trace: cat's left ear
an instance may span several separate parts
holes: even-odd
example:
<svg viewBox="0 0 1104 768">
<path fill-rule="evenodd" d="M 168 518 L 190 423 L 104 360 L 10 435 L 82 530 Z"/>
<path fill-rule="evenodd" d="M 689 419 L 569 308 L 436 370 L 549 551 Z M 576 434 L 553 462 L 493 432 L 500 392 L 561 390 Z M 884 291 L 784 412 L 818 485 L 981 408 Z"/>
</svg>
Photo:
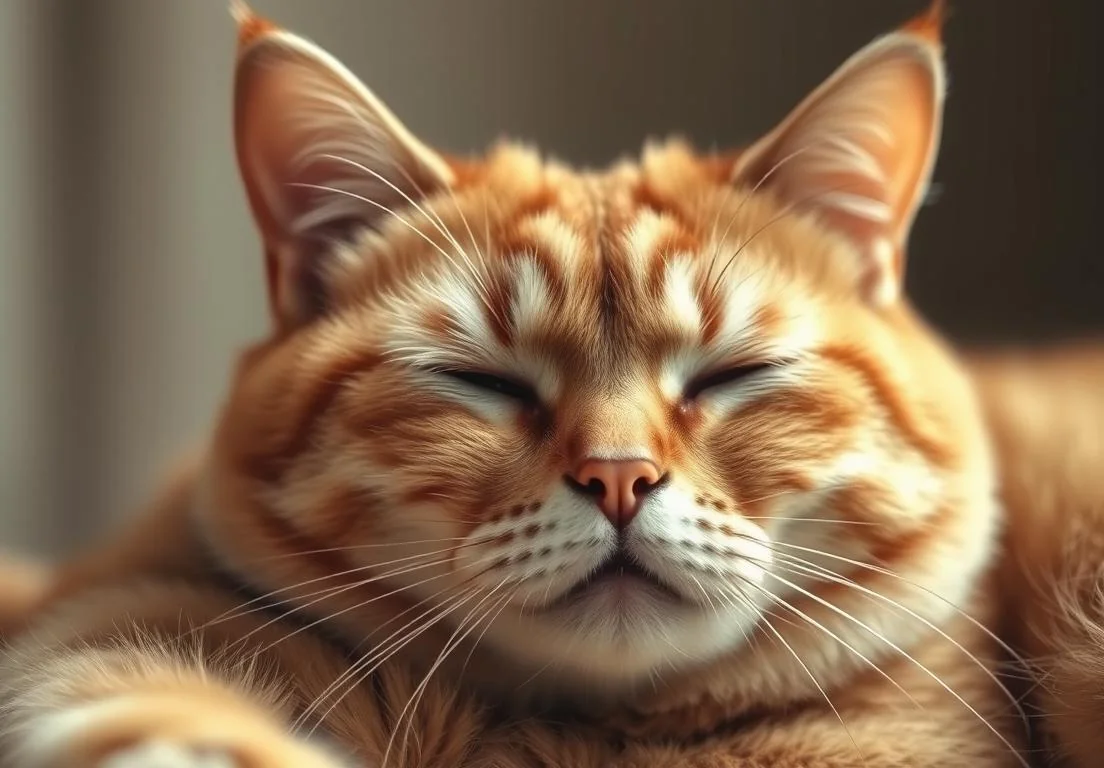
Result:
<svg viewBox="0 0 1104 768">
<path fill-rule="evenodd" d="M 231 11 L 238 23 L 239 51 L 235 76 L 234 125 L 238 163 L 252 210 L 264 242 L 270 304 L 279 328 L 290 329 L 310 319 L 325 307 L 325 262 L 336 242 L 351 237 L 355 232 L 380 227 L 386 218 L 453 184 L 453 172 L 445 160 L 412 135 L 374 94 L 338 61 L 309 41 L 285 31 L 254 14 L 242 0 L 231 0 Z"/>
<path fill-rule="evenodd" d="M 880 305 L 894 302 L 900 294 L 909 229 L 927 189 L 940 138 L 945 82 L 941 40 L 943 3 L 936 0 L 928 11 L 895 32 L 879 38 L 851 57 L 772 131 L 740 155 L 733 170 L 734 183 L 771 188 L 792 206 L 815 211 L 826 225 L 851 239 L 859 249 L 863 264 L 862 288 L 867 299 Z"/>
</svg>

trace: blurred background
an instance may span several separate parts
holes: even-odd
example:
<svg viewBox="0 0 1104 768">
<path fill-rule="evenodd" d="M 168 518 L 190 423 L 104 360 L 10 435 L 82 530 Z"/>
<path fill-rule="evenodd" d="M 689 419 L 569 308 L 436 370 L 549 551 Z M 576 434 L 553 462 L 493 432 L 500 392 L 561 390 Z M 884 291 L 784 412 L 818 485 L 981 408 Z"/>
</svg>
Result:
<svg viewBox="0 0 1104 768">
<path fill-rule="evenodd" d="M 173 456 L 208 430 L 237 348 L 266 331 L 260 254 L 235 169 L 230 132 L 234 29 L 222 0 L 0 0 L 0 548 L 65 554 L 135 509 Z M 602 165 L 639 147 L 644 137 L 681 132 L 705 148 L 742 144 L 766 129 L 851 52 L 918 11 L 924 0 L 419 0 L 253 0 L 257 11 L 319 42 L 349 65 L 422 137 L 453 152 L 477 151 L 502 134 L 530 140 L 565 160 Z M 1101 4 L 1092 0 L 958 0 L 947 33 L 951 89 L 935 197 L 915 229 L 908 283 L 915 300 L 936 325 L 963 343 L 1032 341 L 1104 331 L 1104 265 L 1099 245 L 1101 159 Z"/>
</svg>

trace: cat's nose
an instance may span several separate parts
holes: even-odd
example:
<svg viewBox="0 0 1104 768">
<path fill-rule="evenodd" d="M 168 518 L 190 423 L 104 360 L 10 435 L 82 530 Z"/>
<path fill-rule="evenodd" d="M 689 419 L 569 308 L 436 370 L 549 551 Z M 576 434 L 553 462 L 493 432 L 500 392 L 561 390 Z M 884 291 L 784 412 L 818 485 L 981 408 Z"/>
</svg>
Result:
<svg viewBox="0 0 1104 768">
<path fill-rule="evenodd" d="M 661 482 L 662 474 L 657 466 L 649 460 L 639 459 L 620 461 L 591 459 L 583 462 L 569 477 L 577 491 L 594 497 L 602 512 L 618 530 L 625 529 L 636 515 L 645 496 Z"/>
</svg>

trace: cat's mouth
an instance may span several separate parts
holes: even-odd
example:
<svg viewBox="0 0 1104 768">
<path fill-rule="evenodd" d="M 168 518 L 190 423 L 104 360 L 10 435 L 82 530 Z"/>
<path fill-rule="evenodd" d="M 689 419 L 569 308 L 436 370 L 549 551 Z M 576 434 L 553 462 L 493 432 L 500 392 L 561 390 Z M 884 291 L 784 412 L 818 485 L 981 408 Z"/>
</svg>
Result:
<svg viewBox="0 0 1104 768">
<path fill-rule="evenodd" d="M 608 590 L 643 590 L 663 599 L 676 602 L 683 602 L 683 598 L 640 564 L 623 549 L 619 549 L 600 566 L 589 574 L 573 587 L 546 607 L 550 609 L 563 606 L 595 593 Z"/>
</svg>

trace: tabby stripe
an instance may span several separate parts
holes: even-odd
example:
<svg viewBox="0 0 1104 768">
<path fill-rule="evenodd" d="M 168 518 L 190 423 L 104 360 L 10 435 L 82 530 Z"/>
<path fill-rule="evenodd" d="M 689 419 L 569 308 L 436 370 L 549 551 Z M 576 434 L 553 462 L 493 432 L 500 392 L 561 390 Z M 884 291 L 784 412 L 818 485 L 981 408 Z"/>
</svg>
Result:
<svg viewBox="0 0 1104 768">
<path fill-rule="evenodd" d="M 498 271 L 487 280 L 488 286 L 486 301 L 482 307 L 486 322 L 494 337 L 503 347 L 510 348 L 513 343 L 513 330 L 510 316 L 516 290 L 516 283 L 506 275 L 504 271 Z"/>
<path fill-rule="evenodd" d="M 350 351 L 339 358 L 317 376 L 315 382 L 300 399 L 301 405 L 296 409 L 295 422 L 289 429 L 290 435 L 278 445 L 262 453 L 245 456 L 242 463 L 245 470 L 250 476 L 269 484 L 279 482 L 291 461 L 310 446 L 316 423 L 329 408 L 348 382 L 358 375 L 373 368 L 383 360 L 376 351 Z M 273 414 L 274 419 L 280 414 Z"/>
<path fill-rule="evenodd" d="M 664 219 L 664 233 L 658 236 L 649 257 L 645 278 L 646 291 L 654 299 L 661 298 L 665 286 L 668 269 L 673 257 L 680 254 L 694 254 L 702 247 L 699 240 L 691 233 L 679 227 L 670 220 Z"/>
<path fill-rule="evenodd" d="M 515 264 L 522 259 L 531 261 L 540 272 L 552 298 L 561 302 L 567 297 L 568 285 L 563 265 L 558 257 L 531 237 L 523 235 L 515 230 L 510 237 L 503 240 L 501 244 L 502 252 L 501 258 L 506 268 L 504 271 L 512 271 Z"/>
<path fill-rule="evenodd" d="M 954 455 L 949 446 L 923 430 L 909 410 L 903 397 L 878 364 L 853 347 L 838 345 L 830 345 L 821 348 L 818 353 L 822 357 L 832 361 L 858 374 L 873 391 L 887 411 L 894 424 L 913 446 L 934 464 L 947 469 L 953 464 Z"/>
<path fill-rule="evenodd" d="M 701 345 L 706 346 L 712 345 L 724 324 L 725 316 L 724 305 L 719 291 L 713 287 L 714 276 L 710 274 L 708 266 L 709 262 L 705 261 L 706 267 L 696 271 L 695 290 L 697 302 L 702 315 L 701 334 Z M 719 271 L 720 267 L 716 267 L 714 271 Z"/>
</svg>

